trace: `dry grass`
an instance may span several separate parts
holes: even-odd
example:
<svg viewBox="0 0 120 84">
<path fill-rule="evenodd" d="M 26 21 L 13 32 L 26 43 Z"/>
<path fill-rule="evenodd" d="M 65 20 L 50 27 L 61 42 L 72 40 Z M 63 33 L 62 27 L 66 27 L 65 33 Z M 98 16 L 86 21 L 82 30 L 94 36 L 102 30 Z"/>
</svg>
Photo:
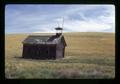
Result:
<svg viewBox="0 0 120 84">
<path fill-rule="evenodd" d="M 115 76 L 115 35 L 110 33 L 66 33 L 64 35 L 67 43 L 67 47 L 65 51 L 65 57 L 64 59 L 52 60 L 39 60 L 25 59 L 21 58 L 22 56 L 22 43 L 21 43 L 27 36 L 27 34 L 16 34 L 6 35 L 5 38 L 5 74 L 7 78 L 82 78 L 80 79 L 89 78 L 114 78 Z"/>
</svg>

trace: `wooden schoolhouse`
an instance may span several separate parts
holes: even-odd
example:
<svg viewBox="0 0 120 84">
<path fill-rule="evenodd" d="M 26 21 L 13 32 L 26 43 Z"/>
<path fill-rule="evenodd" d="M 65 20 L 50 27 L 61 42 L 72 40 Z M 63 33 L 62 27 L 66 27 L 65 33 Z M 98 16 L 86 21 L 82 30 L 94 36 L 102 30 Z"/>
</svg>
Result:
<svg viewBox="0 0 120 84">
<path fill-rule="evenodd" d="M 29 35 L 23 42 L 23 52 L 22 54 L 23 58 L 27 58 L 38 59 L 56 59 L 63 58 L 65 53 L 65 48 L 67 44 L 66 43 L 64 36 L 62 35 L 62 31 L 63 29 L 59 27 L 55 28 L 57 32 L 56 33 L 55 35 L 43 35 L 45 36 L 41 35 Z"/>
</svg>

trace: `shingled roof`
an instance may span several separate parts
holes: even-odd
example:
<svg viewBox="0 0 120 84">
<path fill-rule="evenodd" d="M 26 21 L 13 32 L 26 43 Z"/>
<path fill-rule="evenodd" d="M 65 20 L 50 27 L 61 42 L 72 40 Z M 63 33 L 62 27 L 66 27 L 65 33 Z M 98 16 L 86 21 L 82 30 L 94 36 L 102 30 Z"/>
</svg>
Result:
<svg viewBox="0 0 120 84">
<path fill-rule="evenodd" d="M 64 38 L 61 34 L 61 36 L 51 35 L 42 36 L 38 35 L 31 35 L 27 37 L 23 42 L 23 44 L 56 44 L 60 42 L 61 41 L 63 41 L 66 47 L 66 43 Z"/>
</svg>

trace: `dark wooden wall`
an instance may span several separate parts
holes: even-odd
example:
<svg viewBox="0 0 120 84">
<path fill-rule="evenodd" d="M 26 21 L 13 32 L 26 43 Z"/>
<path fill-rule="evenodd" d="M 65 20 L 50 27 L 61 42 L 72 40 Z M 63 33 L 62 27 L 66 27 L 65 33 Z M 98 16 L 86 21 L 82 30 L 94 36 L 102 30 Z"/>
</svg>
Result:
<svg viewBox="0 0 120 84">
<path fill-rule="evenodd" d="M 23 57 L 26 58 L 31 58 L 35 59 L 33 58 L 40 59 L 56 59 L 56 46 L 54 45 L 49 45 L 51 46 L 45 45 L 30 45 L 24 44 L 23 47 Z"/>
</svg>

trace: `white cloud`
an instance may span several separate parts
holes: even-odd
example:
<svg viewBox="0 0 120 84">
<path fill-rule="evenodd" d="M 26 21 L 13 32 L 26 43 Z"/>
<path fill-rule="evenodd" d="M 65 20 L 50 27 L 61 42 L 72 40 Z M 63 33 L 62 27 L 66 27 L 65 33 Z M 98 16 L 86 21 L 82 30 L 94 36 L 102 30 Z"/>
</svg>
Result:
<svg viewBox="0 0 120 84">
<path fill-rule="evenodd" d="M 66 22 L 65 27 L 66 28 L 72 31 L 76 32 L 81 31 L 82 32 L 95 31 L 99 32 L 100 30 L 102 33 L 103 30 L 111 28 L 110 27 L 110 25 L 106 24 L 102 24 L 92 21 L 94 22 L 86 21 L 71 21 L 73 22 L 70 21 L 68 22 Z"/>
<path fill-rule="evenodd" d="M 70 31 L 77 32 L 97 32 L 115 32 L 115 7 L 112 5 L 63 5 L 65 6 L 64 8 L 66 9 L 56 10 L 53 9 L 52 10 L 52 12 L 50 12 L 51 9 L 47 9 L 44 10 L 44 8 L 40 8 L 40 6 L 33 6 L 35 5 L 31 6 L 36 8 L 33 9 L 28 11 L 26 8 L 26 7 L 30 9 L 29 6 L 27 6 L 23 9 L 19 10 L 12 10 L 16 8 L 14 8 L 10 10 L 6 10 L 5 13 L 5 31 L 8 32 L 14 30 L 14 32 L 18 32 L 22 31 L 29 32 L 35 32 L 33 33 L 40 32 L 55 32 L 54 28 L 58 26 L 58 22 L 61 27 L 62 25 L 62 18 L 60 17 L 64 17 L 64 31 L 72 32 Z M 52 8 L 56 7 L 54 8 L 61 7 L 57 5 L 56 5 Z M 42 10 L 42 11 L 39 10 L 43 9 Z M 47 10 L 49 11 L 49 12 L 47 12 Z M 46 12 L 44 13 L 43 13 L 44 11 Z M 51 6 L 53 6 L 52 4 Z M 35 11 L 33 10 L 35 9 Z M 9 6 L 8 7 L 9 9 Z M 107 31 L 108 30 L 110 31 Z"/>
</svg>

